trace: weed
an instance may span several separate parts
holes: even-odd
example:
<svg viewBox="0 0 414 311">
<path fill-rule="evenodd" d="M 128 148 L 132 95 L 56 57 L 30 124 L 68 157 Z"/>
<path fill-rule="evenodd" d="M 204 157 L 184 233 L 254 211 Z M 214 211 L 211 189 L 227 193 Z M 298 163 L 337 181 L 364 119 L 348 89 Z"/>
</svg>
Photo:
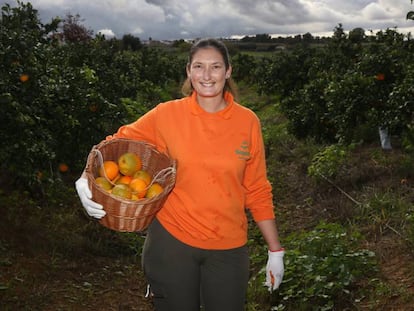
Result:
<svg viewBox="0 0 414 311">
<path fill-rule="evenodd" d="M 308 168 L 308 172 L 309 176 L 313 177 L 317 180 L 329 178 L 334 177 L 338 172 L 340 168 L 345 162 L 348 156 L 350 147 L 345 146 L 335 144 L 337 145 L 329 145 L 319 152 L 313 157 L 311 165 Z"/>
<path fill-rule="evenodd" d="M 356 284 L 376 271 L 375 253 L 359 247 L 362 236 L 355 230 L 351 233 L 339 224 L 327 223 L 322 222 L 312 230 L 307 232 L 294 233 L 288 236 L 285 242 L 287 249 L 285 257 L 285 275 L 279 291 L 273 292 L 271 299 L 259 285 L 264 281 L 263 273 L 258 274 L 251 282 L 249 289 L 261 298 L 263 302 L 271 300 L 272 304 L 272 310 L 331 310 L 342 305 L 350 304 L 354 298 L 352 291 Z"/>
</svg>

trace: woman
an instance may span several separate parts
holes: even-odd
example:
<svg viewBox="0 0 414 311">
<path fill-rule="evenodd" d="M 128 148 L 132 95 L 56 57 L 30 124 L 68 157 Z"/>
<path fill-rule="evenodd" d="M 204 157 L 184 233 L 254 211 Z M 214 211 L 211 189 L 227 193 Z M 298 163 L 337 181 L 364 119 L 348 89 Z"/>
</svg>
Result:
<svg viewBox="0 0 414 311">
<path fill-rule="evenodd" d="M 227 49 L 223 43 L 214 39 L 204 39 L 195 43 L 191 49 L 186 69 L 188 78 L 183 87 L 184 98 L 160 104 L 133 123 L 120 127 L 118 132 L 106 139 L 122 137 L 150 142 L 160 151 L 177 160 L 176 184 L 156 218 L 149 227 L 143 251 L 143 269 L 149 283 L 155 307 L 159 311 L 190 311 L 199 310 L 201 301 L 206 311 L 240 311 L 244 309 L 249 273 L 249 259 L 246 245 L 248 224 L 245 209 L 248 209 L 261 231 L 269 249 L 265 283 L 270 291 L 279 287 L 284 273 L 283 259 L 284 251 L 280 243 L 275 221 L 271 186 L 267 179 L 264 149 L 259 119 L 253 112 L 234 101 L 234 86 L 231 79 L 232 70 Z M 82 176 L 76 183 L 78 194 L 88 214 L 97 218 L 103 217 L 105 212 L 100 205 L 92 201 L 86 178 Z"/>
</svg>

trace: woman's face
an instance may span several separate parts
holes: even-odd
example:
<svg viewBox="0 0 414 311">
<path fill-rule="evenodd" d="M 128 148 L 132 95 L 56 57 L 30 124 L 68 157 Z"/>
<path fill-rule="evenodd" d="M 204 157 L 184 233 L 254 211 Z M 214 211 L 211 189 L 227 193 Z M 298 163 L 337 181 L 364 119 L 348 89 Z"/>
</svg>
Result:
<svg viewBox="0 0 414 311">
<path fill-rule="evenodd" d="M 220 52 L 213 48 L 200 48 L 193 56 L 192 62 L 187 68 L 187 74 L 195 91 L 197 92 L 199 97 L 211 97 L 222 96 L 226 80 L 226 79 L 230 77 L 231 71 L 231 67 L 226 70 L 224 60 Z"/>
</svg>

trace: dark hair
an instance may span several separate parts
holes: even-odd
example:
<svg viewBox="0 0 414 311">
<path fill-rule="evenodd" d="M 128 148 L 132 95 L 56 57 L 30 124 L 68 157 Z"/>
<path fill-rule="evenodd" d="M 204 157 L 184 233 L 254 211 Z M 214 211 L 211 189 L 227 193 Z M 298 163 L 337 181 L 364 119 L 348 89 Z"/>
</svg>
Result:
<svg viewBox="0 0 414 311">
<path fill-rule="evenodd" d="M 187 66 L 190 66 L 194 55 L 198 50 L 206 48 L 213 48 L 217 50 L 221 54 L 223 58 L 226 71 L 230 66 L 230 59 L 227 47 L 223 42 L 213 38 L 204 38 L 206 39 L 201 39 L 193 44 L 190 50 L 188 59 Z M 236 85 L 231 77 L 227 79 L 224 87 L 224 91 L 230 91 L 234 97 L 237 98 L 238 93 Z M 182 91 L 183 95 L 187 96 L 192 94 L 193 90 L 190 79 L 187 78 L 185 82 L 183 83 L 182 87 Z"/>
</svg>

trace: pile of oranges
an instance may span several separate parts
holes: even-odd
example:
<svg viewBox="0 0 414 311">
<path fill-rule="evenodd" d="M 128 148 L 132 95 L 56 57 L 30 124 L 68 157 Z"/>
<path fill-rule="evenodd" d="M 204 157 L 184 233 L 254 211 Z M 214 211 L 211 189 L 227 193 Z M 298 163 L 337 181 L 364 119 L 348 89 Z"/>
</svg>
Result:
<svg viewBox="0 0 414 311">
<path fill-rule="evenodd" d="M 119 157 L 116 161 L 108 160 L 104 161 L 102 166 L 99 169 L 99 176 L 95 178 L 95 182 L 106 191 L 114 195 L 125 199 L 138 200 L 145 198 L 152 198 L 163 192 L 163 187 L 158 183 L 152 181 L 153 177 L 146 171 L 142 169 L 142 162 L 139 156 L 131 152 L 126 152 Z"/>
</svg>

